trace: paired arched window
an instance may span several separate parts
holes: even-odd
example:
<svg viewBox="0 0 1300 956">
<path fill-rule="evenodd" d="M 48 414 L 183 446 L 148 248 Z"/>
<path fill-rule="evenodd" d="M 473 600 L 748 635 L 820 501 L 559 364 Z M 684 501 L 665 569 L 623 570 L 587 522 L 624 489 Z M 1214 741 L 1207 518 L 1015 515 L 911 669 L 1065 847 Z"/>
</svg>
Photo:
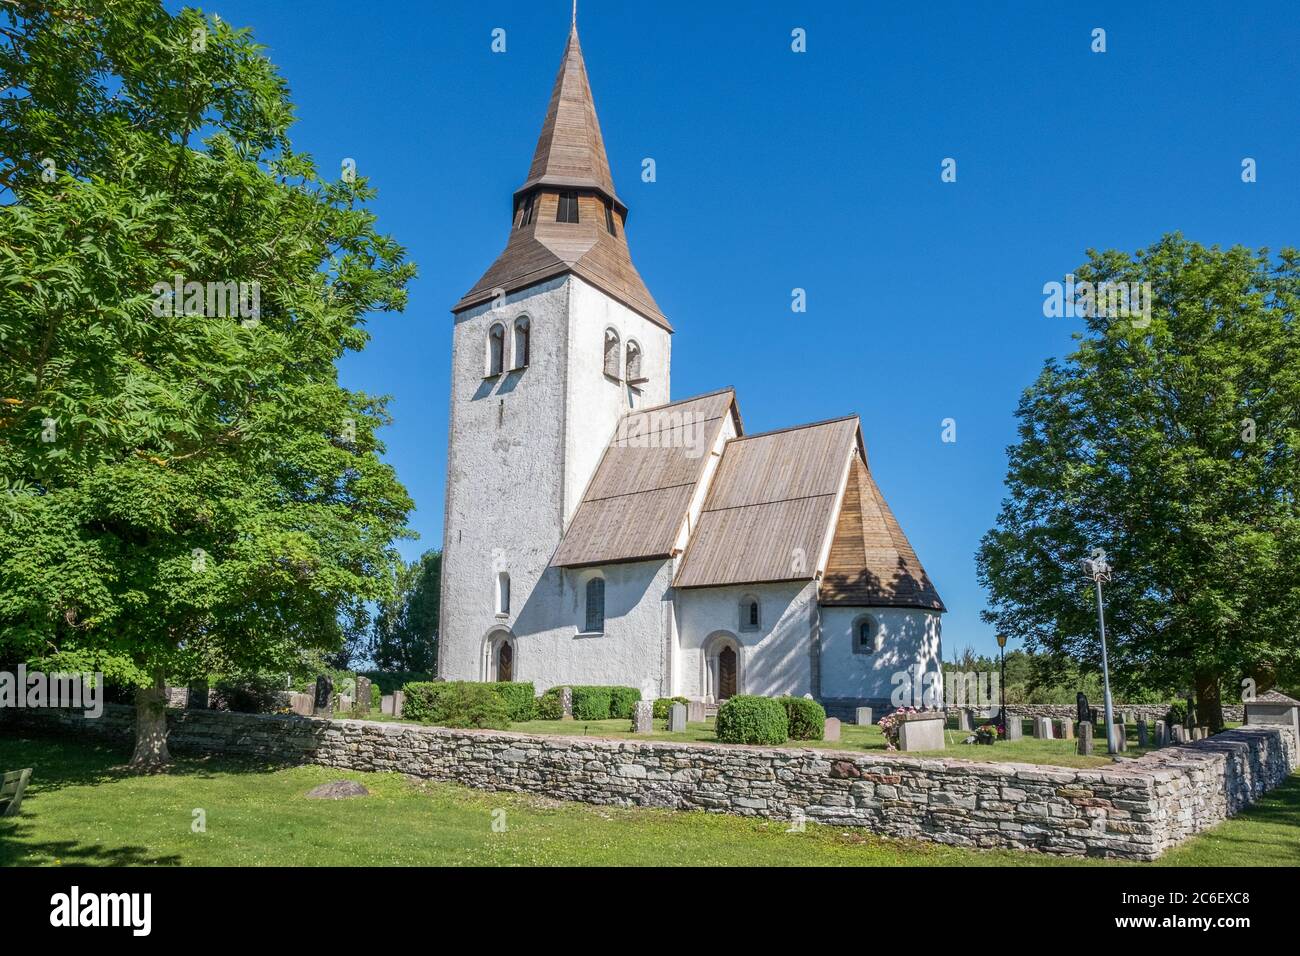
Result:
<svg viewBox="0 0 1300 956">
<path fill-rule="evenodd" d="M 496 606 L 496 613 L 503 616 L 510 614 L 510 577 L 508 572 L 503 571 L 497 573 L 495 602 Z"/>
<path fill-rule="evenodd" d="M 620 339 L 617 331 L 608 327 L 605 331 L 604 344 L 604 374 L 614 379 L 619 379 Z"/>
<path fill-rule="evenodd" d="M 597 577 L 588 581 L 586 587 L 586 601 L 584 631 L 591 633 L 604 632 L 605 608 L 605 582 L 603 578 Z"/>
<path fill-rule="evenodd" d="M 864 615 L 855 619 L 853 627 L 853 649 L 855 653 L 866 654 L 873 654 L 881 650 L 883 643 L 883 639 L 878 622 L 869 615 Z"/>
<path fill-rule="evenodd" d="M 757 630 L 761 628 L 761 605 L 757 598 L 751 595 L 746 595 L 740 602 L 739 626 L 741 630 Z"/>
<path fill-rule="evenodd" d="M 641 348 L 635 340 L 629 340 L 626 347 L 625 377 L 630 384 L 636 384 L 642 380 Z"/>
<path fill-rule="evenodd" d="M 514 326 L 514 346 L 513 353 L 515 370 L 527 367 L 530 363 L 530 323 L 528 317 L 524 316 L 516 320 Z"/>
<path fill-rule="evenodd" d="M 504 368 L 505 338 L 505 327 L 499 323 L 494 323 L 489 330 L 488 338 L 487 373 L 490 376 L 500 375 Z"/>
</svg>

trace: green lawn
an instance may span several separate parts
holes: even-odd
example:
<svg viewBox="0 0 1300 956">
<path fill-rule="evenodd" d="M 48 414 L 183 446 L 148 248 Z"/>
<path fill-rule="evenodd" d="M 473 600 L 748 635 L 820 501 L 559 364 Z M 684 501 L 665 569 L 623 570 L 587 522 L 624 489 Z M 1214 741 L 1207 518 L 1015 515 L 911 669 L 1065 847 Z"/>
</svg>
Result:
<svg viewBox="0 0 1300 956">
<path fill-rule="evenodd" d="M 1040 740 L 1029 736 L 1013 742 L 1003 741 L 991 746 L 967 745 L 961 743 L 970 733 L 952 728 L 945 731 L 947 750 L 912 752 L 908 756 L 939 756 L 983 762 L 1016 762 L 1071 767 L 1105 767 L 1115 762 L 1105 752 L 1105 740 L 1098 742 L 1093 757 L 1077 755 L 1077 740 Z M 595 721 L 553 721 L 539 720 L 512 723 L 509 729 L 513 732 L 547 735 L 593 736 L 607 738 L 717 743 L 714 721 L 688 723 L 685 732 L 671 733 L 663 728 L 665 721 L 655 720 L 655 732 L 650 736 L 632 734 L 627 718 Z M 887 753 L 885 741 L 879 726 L 844 724 L 841 729 L 841 740 L 837 742 L 790 740 L 781 747 L 806 747 L 863 752 Z M 1135 729 L 1130 728 L 1130 745 L 1125 757 L 1138 756 L 1148 751 L 1137 748 Z M 372 714 L 370 718 L 392 723 L 396 719 Z"/>
<path fill-rule="evenodd" d="M 17 739 L 0 737 L 0 770 L 34 766 L 35 773 L 19 816 L 0 820 L 0 865 L 311 865 L 761 865 L 966 866 L 989 865 L 1104 865 L 1105 861 L 1068 861 L 1038 854 L 954 849 L 926 843 L 881 839 L 854 829 L 808 825 L 804 833 L 788 833 L 785 824 L 712 814 L 594 807 L 514 794 L 478 792 L 450 784 L 419 782 L 394 774 L 361 774 L 314 766 L 291 767 L 225 758 L 181 758 L 169 773 L 138 778 L 122 772 L 127 750 L 63 739 Z M 1165 856 L 1162 865 L 1300 865 L 1300 775 L 1251 810 Z M 318 783 L 341 778 L 360 780 L 372 791 L 369 797 L 339 801 L 307 800 L 303 795 Z M 206 811 L 206 833 L 190 832 L 195 808 Z M 493 819 L 505 821 L 505 832 L 494 832 Z"/>
</svg>

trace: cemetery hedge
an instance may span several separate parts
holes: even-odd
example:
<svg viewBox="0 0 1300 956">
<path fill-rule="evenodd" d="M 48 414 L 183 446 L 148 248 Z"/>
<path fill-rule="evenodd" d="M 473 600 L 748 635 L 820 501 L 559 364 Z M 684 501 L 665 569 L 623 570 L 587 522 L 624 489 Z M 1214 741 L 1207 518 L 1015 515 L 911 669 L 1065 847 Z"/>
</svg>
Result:
<svg viewBox="0 0 1300 956">
<path fill-rule="evenodd" d="M 451 728 L 508 729 L 510 722 L 508 706 L 502 695 L 492 689 L 496 685 L 474 682 L 417 682 L 408 684 L 403 688 L 406 698 L 403 710 L 404 718 Z"/>
<path fill-rule="evenodd" d="M 549 689 L 536 700 L 535 713 L 538 720 L 561 720 L 563 716 L 563 703 L 561 695 L 562 687 L 558 686 Z"/>
<path fill-rule="evenodd" d="M 799 697 L 785 696 L 778 701 L 784 706 L 788 723 L 788 734 L 790 739 L 805 740 L 823 740 L 826 716 L 824 707 L 814 700 Z"/>
<path fill-rule="evenodd" d="M 611 688 L 607 686 L 578 685 L 571 688 L 573 697 L 572 704 L 573 715 L 576 720 L 602 720 L 611 718 Z"/>
<path fill-rule="evenodd" d="M 635 688 L 620 686 L 610 686 L 611 695 L 610 718 L 631 719 L 633 715 L 636 703 L 641 700 L 640 691 Z"/>
<path fill-rule="evenodd" d="M 721 742 L 747 744 L 782 744 L 789 738 L 789 722 L 786 710 L 781 701 L 776 699 L 750 695 L 736 695 L 724 702 L 719 709 L 716 721 L 716 736 Z"/>
<path fill-rule="evenodd" d="M 503 700 L 510 720 L 519 722 L 533 720 L 536 715 L 536 706 L 535 688 L 533 682 L 498 682 L 487 685 Z"/>
<path fill-rule="evenodd" d="M 653 717 L 656 719 L 669 719 L 672 704 L 679 703 L 685 705 L 690 702 L 686 697 L 680 696 L 670 698 L 664 697 L 656 699 L 653 704 Z"/>
</svg>

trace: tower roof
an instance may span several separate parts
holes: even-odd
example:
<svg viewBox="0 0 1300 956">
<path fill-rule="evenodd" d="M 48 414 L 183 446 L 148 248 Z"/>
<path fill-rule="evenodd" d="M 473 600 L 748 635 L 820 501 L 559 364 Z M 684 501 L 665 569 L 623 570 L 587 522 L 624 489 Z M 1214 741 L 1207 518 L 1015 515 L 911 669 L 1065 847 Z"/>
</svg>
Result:
<svg viewBox="0 0 1300 956">
<path fill-rule="evenodd" d="M 616 196 L 597 115 L 575 24 L 571 29 L 526 181 L 515 193 L 519 195 L 539 185 L 597 190 L 625 209 Z"/>
<path fill-rule="evenodd" d="M 627 208 L 616 195 L 575 25 L 571 30 L 526 181 L 514 194 L 511 230 L 505 250 L 451 311 L 458 312 L 494 299 L 502 291 L 509 293 L 570 272 L 671 333 L 672 329 L 632 262 L 625 234 Z M 576 212 L 560 195 L 576 192 Z"/>
</svg>

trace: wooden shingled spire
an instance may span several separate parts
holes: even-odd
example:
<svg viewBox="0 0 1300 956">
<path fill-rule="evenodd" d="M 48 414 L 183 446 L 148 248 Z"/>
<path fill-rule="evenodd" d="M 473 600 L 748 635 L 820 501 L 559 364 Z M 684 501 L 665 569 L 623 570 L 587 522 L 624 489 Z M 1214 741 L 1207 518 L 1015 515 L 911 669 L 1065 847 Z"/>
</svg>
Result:
<svg viewBox="0 0 1300 956">
<path fill-rule="evenodd" d="M 571 29 L 527 178 L 515 193 L 510 236 L 506 248 L 473 288 L 452 309 L 457 312 L 494 299 L 500 289 L 508 293 L 566 273 L 573 273 L 667 330 L 673 331 L 632 262 L 625 234 L 627 209 L 615 190 L 575 24 Z"/>
</svg>

